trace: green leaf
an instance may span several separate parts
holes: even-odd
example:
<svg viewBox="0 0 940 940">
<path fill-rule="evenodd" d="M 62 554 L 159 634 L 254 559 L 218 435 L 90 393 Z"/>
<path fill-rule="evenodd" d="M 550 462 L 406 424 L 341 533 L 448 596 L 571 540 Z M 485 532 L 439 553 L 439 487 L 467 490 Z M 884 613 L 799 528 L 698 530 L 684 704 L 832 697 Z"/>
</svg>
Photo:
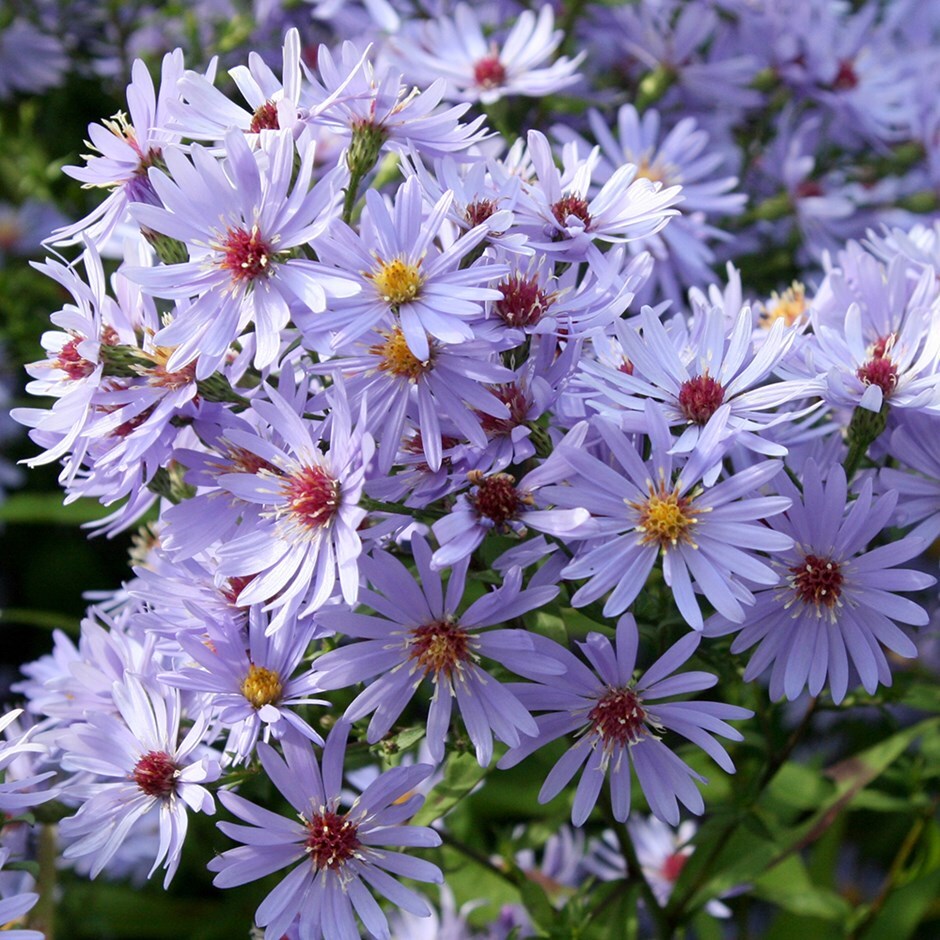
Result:
<svg viewBox="0 0 940 940">
<path fill-rule="evenodd" d="M 414 824 L 426 826 L 443 816 L 468 794 L 487 773 L 487 768 L 481 767 L 472 753 L 466 752 L 453 752 L 445 761 L 443 781 L 436 785 L 413 820 Z"/>
<path fill-rule="evenodd" d="M 937 903 L 937 899 L 940 894 L 940 869 L 936 869 L 930 873 L 908 884 L 892 893 L 875 919 L 864 933 L 865 940 L 905 940 L 913 935 L 923 920 Z M 922 936 L 936 935 L 929 933 Z"/>
<path fill-rule="evenodd" d="M 0 522 L 11 524 L 58 524 L 72 526 L 101 519 L 112 510 L 92 500 L 84 499 L 65 505 L 61 493 L 34 493 L 25 492 L 13 494 L 0 506 Z"/>
<path fill-rule="evenodd" d="M 841 922 L 849 915 L 851 908 L 847 901 L 834 892 L 813 884 L 800 857 L 793 854 L 756 880 L 753 887 L 754 895 L 797 915 Z"/>
</svg>

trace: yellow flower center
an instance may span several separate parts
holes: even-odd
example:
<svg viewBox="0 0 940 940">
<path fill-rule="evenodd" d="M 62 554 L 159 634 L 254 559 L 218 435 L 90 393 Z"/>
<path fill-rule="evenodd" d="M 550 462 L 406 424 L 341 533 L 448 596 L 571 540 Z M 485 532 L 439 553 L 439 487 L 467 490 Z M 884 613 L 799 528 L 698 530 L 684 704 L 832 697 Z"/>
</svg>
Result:
<svg viewBox="0 0 940 940">
<path fill-rule="evenodd" d="M 389 331 L 377 331 L 385 338 L 384 342 L 371 346 L 369 351 L 381 357 L 378 368 L 397 376 L 402 376 L 414 382 L 431 368 L 431 360 L 421 361 L 411 351 L 400 327 L 396 325 Z"/>
<path fill-rule="evenodd" d="M 389 262 L 380 262 L 380 267 L 372 276 L 375 285 L 383 299 L 392 305 L 397 305 L 414 299 L 418 294 L 423 282 L 418 266 L 407 263 L 401 259 L 395 259 Z"/>
<path fill-rule="evenodd" d="M 247 675 L 241 685 L 241 692 L 255 709 L 260 709 L 265 705 L 274 703 L 279 700 L 283 690 L 283 686 L 277 673 L 271 670 L 252 664 Z"/>
<path fill-rule="evenodd" d="M 655 182 L 666 182 L 671 176 L 670 172 L 671 168 L 667 163 L 657 160 L 651 161 L 649 155 L 644 155 L 637 162 L 637 170 L 635 179 L 643 178 Z"/>
<path fill-rule="evenodd" d="M 638 502 L 627 503 L 640 514 L 636 529 L 643 533 L 641 542 L 645 544 L 654 542 L 659 544 L 663 551 L 676 546 L 681 539 L 692 547 L 697 547 L 691 536 L 691 528 L 698 521 L 696 517 L 701 511 L 693 508 L 693 496 L 683 497 L 678 494 L 677 489 L 667 492 L 661 481 L 657 489 L 650 483 L 648 499 Z"/>
<path fill-rule="evenodd" d="M 763 307 L 760 317 L 760 325 L 768 329 L 779 319 L 783 320 L 785 325 L 789 327 L 801 322 L 805 319 L 807 306 L 805 296 L 805 288 L 803 284 L 797 281 L 793 281 L 792 285 L 780 294 L 772 292 L 769 303 Z"/>
</svg>

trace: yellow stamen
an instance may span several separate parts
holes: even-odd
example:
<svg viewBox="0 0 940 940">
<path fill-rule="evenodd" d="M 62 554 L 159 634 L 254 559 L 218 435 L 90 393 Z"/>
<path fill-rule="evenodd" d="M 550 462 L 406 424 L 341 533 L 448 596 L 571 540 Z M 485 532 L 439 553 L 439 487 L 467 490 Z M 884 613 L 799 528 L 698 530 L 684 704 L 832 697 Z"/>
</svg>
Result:
<svg viewBox="0 0 940 940">
<path fill-rule="evenodd" d="M 397 305 L 414 299 L 418 294 L 423 283 L 423 279 L 417 266 L 408 263 L 400 259 L 395 259 L 389 262 L 380 262 L 379 270 L 371 275 L 373 281 L 382 298 L 392 305 Z"/>
<path fill-rule="evenodd" d="M 260 709 L 265 705 L 274 703 L 279 700 L 283 690 L 283 686 L 277 673 L 262 667 L 252 664 L 247 675 L 241 685 L 241 692 L 255 709 Z"/>
</svg>

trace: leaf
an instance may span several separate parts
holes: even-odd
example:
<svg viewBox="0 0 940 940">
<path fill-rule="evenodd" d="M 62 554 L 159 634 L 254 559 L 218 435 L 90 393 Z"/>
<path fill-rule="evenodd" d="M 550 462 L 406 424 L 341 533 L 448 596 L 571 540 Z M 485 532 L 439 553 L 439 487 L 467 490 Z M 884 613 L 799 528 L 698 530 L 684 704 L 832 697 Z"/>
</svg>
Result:
<svg viewBox="0 0 940 940">
<path fill-rule="evenodd" d="M 865 940 L 903 940 L 914 935 L 915 931 L 934 906 L 940 893 L 940 869 L 936 869 L 929 874 L 915 880 L 892 893 L 877 917 L 864 933 Z"/>
<path fill-rule="evenodd" d="M 754 895 L 797 915 L 841 922 L 849 915 L 851 908 L 847 901 L 834 892 L 813 884 L 800 857 L 792 855 L 756 880 L 752 889 Z"/>
<path fill-rule="evenodd" d="M 11 524 L 58 524 L 71 526 L 101 519 L 112 510 L 89 498 L 63 505 L 61 493 L 15 493 L 0 505 L 0 522 Z"/>
<path fill-rule="evenodd" d="M 412 820 L 415 825 L 427 826 L 447 813 L 479 783 L 487 773 L 487 768 L 481 767 L 472 753 L 466 752 L 453 752 L 445 762 L 443 779 L 430 793 L 422 807 Z"/>
</svg>

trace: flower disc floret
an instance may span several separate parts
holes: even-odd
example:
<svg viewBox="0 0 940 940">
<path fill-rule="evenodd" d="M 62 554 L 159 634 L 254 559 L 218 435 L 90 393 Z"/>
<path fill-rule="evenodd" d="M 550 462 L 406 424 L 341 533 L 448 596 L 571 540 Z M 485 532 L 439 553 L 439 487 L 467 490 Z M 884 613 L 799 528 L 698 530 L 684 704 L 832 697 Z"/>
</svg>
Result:
<svg viewBox="0 0 940 940">
<path fill-rule="evenodd" d="M 551 208 L 556 221 L 562 226 L 566 225 L 567 219 L 572 216 L 583 222 L 585 229 L 589 229 L 591 224 L 591 216 L 587 200 L 582 197 L 572 194 L 568 194 L 556 201 Z"/>
<path fill-rule="evenodd" d="M 805 605 L 814 604 L 818 615 L 822 614 L 822 606 L 830 610 L 840 603 L 841 589 L 844 579 L 839 562 L 828 559 L 821 558 L 814 554 L 807 554 L 802 564 L 790 568 L 791 575 L 788 579 L 798 599 Z"/>
<path fill-rule="evenodd" d="M 600 698 L 588 714 L 588 719 L 593 733 L 599 736 L 605 749 L 610 751 L 615 748 L 635 744 L 650 732 L 646 725 L 647 713 L 641 704 L 640 698 L 633 689 L 627 687 L 610 689 L 607 694 Z"/>
<path fill-rule="evenodd" d="M 889 396 L 897 386 L 898 380 L 898 369 L 894 362 L 887 356 L 875 356 L 861 365 L 857 370 L 857 377 L 867 386 L 875 385 L 880 387 L 885 397 Z"/>
<path fill-rule="evenodd" d="M 171 756 L 164 751 L 150 751 L 143 755 L 138 761 L 132 773 L 133 780 L 146 795 L 154 797 L 166 798 L 175 792 L 177 779 L 180 773 L 180 769 Z"/>
<path fill-rule="evenodd" d="M 378 291 L 384 300 L 394 306 L 416 299 L 424 282 L 418 265 L 409 263 L 401 259 L 397 258 L 389 262 L 380 262 L 378 270 L 372 274 L 372 279 Z"/>
<path fill-rule="evenodd" d="M 700 425 L 705 425 L 724 401 L 724 387 L 709 374 L 705 373 L 685 381 L 681 386 L 678 397 L 678 404 L 681 411 L 690 422 Z"/>
<path fill-rule="evenodd" d="M 346 862 L 355 855 L 361 844 L 357 836 L 358 827 L 348 819 L 346 814 L 340 815 L 330 811 L 325 811 L 306 822 L 307 834 L 305 845 L 305 850 L 316 870 L 330 869 L 334 871 L 341 869 Z"/>
<path fill-rule="evenodd" d="M 494 304 L 494 311 L 508 326 L 520 328 L 536 326 L 553 302 L 556 295 L 543 291 L 536 278 L 527 278 L 518 274 L 514 274 L 496 286 L 503 297 Z"/>
<path fill-rule="evenodd" d="M 341 502 L 340 487 L 339 483 L 323 466 L 310 465 L 302 467 L 295 473 L 285 478 L 282 484 L 286 507 L 283 512 L 287 514 L 303 528 L 311 532 L 315 532 L 327 526 L 333 518 Z"/>
<path fill-rule="evenodd" d="M 658 543 L 663 551 L 675 546 L 681 541 L 693 547 L 695 543 L 690 532 L 693 525 L 698 521 L 696 517 L 701 510 L 694 509 L 694 496 L 679 496 L 678 487 L 668 492 L 662 480 L 656 488 L 650 483 L 648 498 L 641 502 L 631 502 L 627 504 L 639 513 L 639 520 L 636 529 L 644 534 L 640 541 L 645 544 Z"/>
<path fill-rule="evenodd" d="M 250 668 L 241 685 L 241 691 L 254 709 L 259 709 L 266 705 L 277 703 L 281 698 L 283 691 L 283 684 L 277 672 L 251 663 Z"/>
<path fill-rule="evenodd" d="M 229 227 L 223 240 L 218 247 L 222 254 L 219 264 L 224 269 L 230 271 L 235 282 L 253 281 L 262 276 L 268 276 L 271 270 L 270 261 L 274 253 L 268 241 L 263 238 L 256 224 L 250 231 L 242 227 Z"/>
<path fill-rule="evenodd" d="M 272 101 L 268 100 L 257 108 L 254 112 L 250 123 L 249 130 L 252 133 L 258 133 L 264 129 L 278 130 L 280 126 L 278 116 L 277 105 Z"/>
<path fill-rule="evenodd" d="M 416 661 L 417 665 L 424 670 L 424 675 L 431 673 L 437 675 L 442 673 L 449 678 L 464 663 L 470 660 L 470 639 L 466 631 L 457 624 L 447 620 L 438 620 L 412 630 L 409 642 L 409 658 Z"/>
<path fill-rule="evenodd" d="M 490 54 L 477 61 L 473 67 L 475 85 L 485 89 L 493 89 L 506 83 L 506 71 L 497 54 Z"/>
<path fill-rule="evenodd" d="M 415 382 L 433 367 L 430 359 L 423 361 L 418 358 L 411 350 L 401 328 L 397 325 L 390 331 L 381 330 L 377 331 L 381 336 L 385 337 L 384 342 L 371 346 L 369 351 L 374 354 L 380 356 L 381 360 L 378 365 L 378 369 Z"/>
</svg>

